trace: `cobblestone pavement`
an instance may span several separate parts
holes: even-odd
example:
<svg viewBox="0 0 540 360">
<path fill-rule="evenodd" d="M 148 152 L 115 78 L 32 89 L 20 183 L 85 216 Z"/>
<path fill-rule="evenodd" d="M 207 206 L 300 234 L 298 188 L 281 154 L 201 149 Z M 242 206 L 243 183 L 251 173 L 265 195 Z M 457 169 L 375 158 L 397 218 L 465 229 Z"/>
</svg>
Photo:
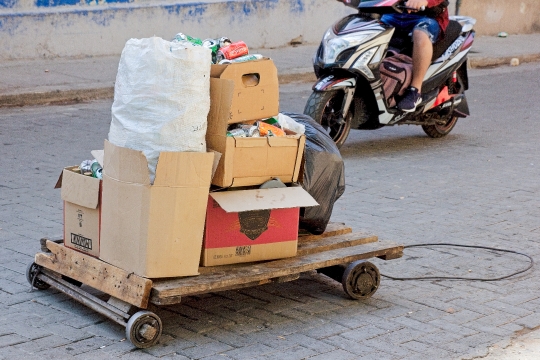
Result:
<svg viewBox="0 0 540 360">
<path fill-rule="evenodd" d="M 0 109 L 0 141 L 2 148 L 0 193 L 0 359 L 142 359 L 160 357 L 179 359 L 360 359 L 469 359 L 487 354 L 489 346 L 507 347 L 512 337 L 540 326 L 539 269 L 500 282 L 438 281 L 415 281 L 399 282 L 385 279 L 372 299 L 362 302 L 346 299 L 339 284 L 312 272 L 293 282 L 186 298 L 183 304 L 155 309 L 165 324 L 161 344 L 146 350 L 136 350 L 125 338 L 124 329 L 54 290 L 30 292 L 23 272 L 39 247 L 38 238 L 62 234 L 62 212 L 59 191 L 53 188 L 62 167 L 89 158 L 91 149 L 101 148 L 110 122 L 110 101 L 60 106 Z M 473 117 L 459 121 L 454 131 L 445 138 L 436 140 L 426 137 L 419 126 L 397 127 L 368 132 L 354 131 L 342 150 L 346 163 L 347 191 L 335 206 L 333 220 L 345 222 L 356 230 L 366 230 L 386 239 L 408 244 L 441 242 L 499 247 L 525 252 L 537 258 L 540 254 L 539 177 L 540 151 L 538 65 L 527 65 L 520 68 L 473 71 L 468 96 Z M 481 277 L 506 275 L 527 265 L 525 258 L 491 251 L 438 247 L 406 249 L 404 258 L 390 261 L 374 260 L 384 274 L 399 276 L 451 275 Z M 281 105 L 284 110 L 301 111 L 310 90 L 309 83 L 283 86 Z"/>
</svg>

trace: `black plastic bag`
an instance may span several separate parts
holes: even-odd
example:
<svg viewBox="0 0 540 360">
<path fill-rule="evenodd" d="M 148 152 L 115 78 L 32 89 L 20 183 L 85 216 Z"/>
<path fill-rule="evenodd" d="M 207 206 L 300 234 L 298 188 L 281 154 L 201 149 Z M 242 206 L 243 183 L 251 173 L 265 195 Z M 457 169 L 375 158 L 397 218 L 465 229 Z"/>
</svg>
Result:
<svg viewBox="0 0 540 360">
<path fill-rule="evenodd" d="M 321 125 L 316 122 L 308 115 L 292 113 L 283 113 L 305 126 L 306 146 L 305 144 L 303 178 L 301 183 L 302 187 L 321 205 L 308 208 L 302 208 L 300 214 L 300 228 L 308 231 L 313 234 L 321 234 L 324 232 L 332 214 L 334 204 L 345 191 L 345 184 L 344 163 L 338 148 Z"/>
</svg>

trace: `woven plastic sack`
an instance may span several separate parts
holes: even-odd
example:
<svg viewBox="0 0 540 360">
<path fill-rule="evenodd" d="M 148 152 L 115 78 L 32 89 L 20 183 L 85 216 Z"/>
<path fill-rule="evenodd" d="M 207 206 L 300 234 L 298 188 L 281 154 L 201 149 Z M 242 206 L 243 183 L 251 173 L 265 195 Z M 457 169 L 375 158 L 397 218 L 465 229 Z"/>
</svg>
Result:
<svg viewBox="0 0 540 360">
<path fill-rule="evenodd" d="M 302 208 L 300 214 L 300 228 L 304 229 L 314 234 L 322 234 L 325 230 L 330 220 L 333 209 L 335 203 L 345 191 L 345 180 L 344 163 L 339 150 L 332 139 L 327 133 L 323 127 L 307 115 L 291 113 L 283 113 L 299 123 L 305 125 L 305 132 L 306 142 L 304 154 L 304 160 L 303 177 L 300 185 L 319 203 L 319 206 L 306 208 Z"/>
<path fill-rule="evenodd" d="M 129 39 L 122 52 L 117 73 L 112 109 L 112 120 L 108 137 L 109 141 L 115 145 L 141 151 L 148 159 L 150 179 L 153 184 L 159 153 L 163 151 L 183 151 L 206 152 L 205 138 L 207 126 L 207 116 L 210 104 L 210 82 L 211 50 L 203 47 L 188 47 L 184 45 L 167 41 L 158 37 L 139 39 Z"/>
</svg>

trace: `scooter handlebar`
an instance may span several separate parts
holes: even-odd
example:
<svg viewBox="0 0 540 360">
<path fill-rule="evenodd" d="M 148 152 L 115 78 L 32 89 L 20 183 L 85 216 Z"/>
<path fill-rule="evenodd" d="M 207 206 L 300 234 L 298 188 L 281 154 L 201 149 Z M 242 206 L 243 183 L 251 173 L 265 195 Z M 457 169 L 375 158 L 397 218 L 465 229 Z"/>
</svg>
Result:
<svg viewBox="0 0 540 360">
<path fill-rule="evenodd" d="M 361 12 L 370 13 L 381 14 L 396 13 L 401 13 L 408 10 L 416 12 L 419 11 L 424 11 L 425 7 L 423 6 L 419 9 L 411 8 L 404 5 L 405 1 L 399 1 L 389 6 L 378 6 L 381 0 L 368 0 L 366 1 L 361 1 L 358 6 L 358 8 Z"/>
<path fill-rule="evenodd" d="M 410 10 L 415 12 L 419 11 L 423 11 L 427 8 L 424 6 L 422 6 L 418 9 L 410 7 L 400 5 L 396 6 L 400 9 L 406 10 Z"/>
</svg>

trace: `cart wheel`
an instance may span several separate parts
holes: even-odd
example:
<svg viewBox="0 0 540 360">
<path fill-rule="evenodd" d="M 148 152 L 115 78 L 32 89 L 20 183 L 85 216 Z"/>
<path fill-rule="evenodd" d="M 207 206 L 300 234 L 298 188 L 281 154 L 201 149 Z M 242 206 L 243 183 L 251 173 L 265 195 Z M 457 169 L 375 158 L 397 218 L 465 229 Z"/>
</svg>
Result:
<svg viewBox="0 0 540 360">
<path fill-rule="evenodd" d="M 149 311 L 139 311 L 130 317 L 126 327 L 126 337 L 130 340 L 132 344 L 139 348 L 148 348 L 156 344 L 160 337 L 162 332 L 162 323 L 159 317 L 155 314 Z"/>
<path fill-rule="evenodd" d="M 378 268 L 370 262 L 361 260 L 352 263 L 346 268 L 342 278 L 342 283 L 345 293 L 353 299 L 366 299 L 372 296 L 378 289 L 380 282 L 380 274 Z"/>
<path fill-rule="evenodd" d="M 40 270 L 40 266 L 33 262 L 27 266 L 26 271 L 26 277 L 28 282 L 34 287 L 40 290 L 44 290 L 49 289 L 50 285 L 38 279 L 37 276 Z"/>
</svg>

